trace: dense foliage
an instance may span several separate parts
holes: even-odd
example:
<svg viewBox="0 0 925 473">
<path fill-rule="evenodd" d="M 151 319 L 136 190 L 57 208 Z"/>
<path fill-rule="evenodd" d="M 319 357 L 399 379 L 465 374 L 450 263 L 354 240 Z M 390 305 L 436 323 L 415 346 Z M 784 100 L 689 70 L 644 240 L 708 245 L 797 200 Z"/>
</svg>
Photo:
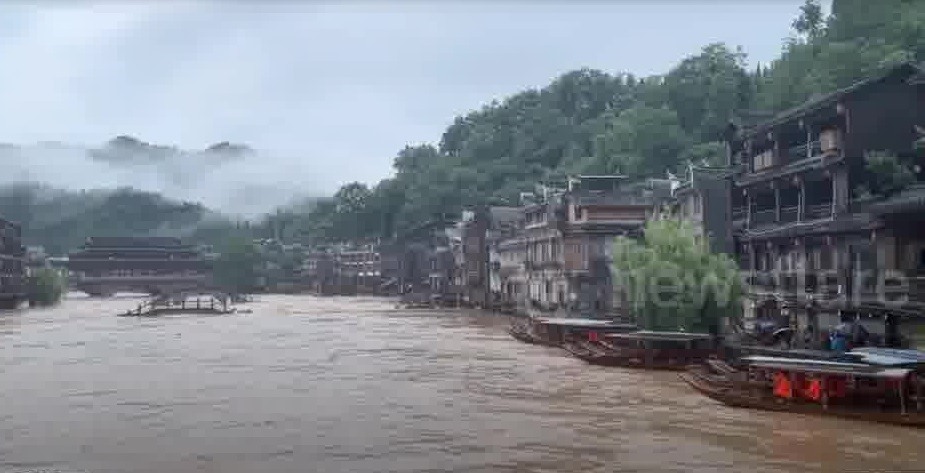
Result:
<svg viewBox="0 0 925 473">
<path fill-rule="evenodd" d="M 44 246 L 48 254 L 61 254 L 80 245 L 88 236 L 99 235 L 126 236 L 137 235 L 190 233 L 207 215 L 207 210 L 198 204 L 171 201 L 158 194 L 128 189 L 120 189 L 113 191 L 87 191 L 73 192 L 50 188 L 36 184 L 18 184 L 0 188 L 0 216 L 21 223 L 26 244 Z"/>
<path fill-rule="evenodd" d="M 687 224 L 675 219 L 649 221 L 642 241 L 621 237 L 615 239 L 613 256 L 616 287 L 627 292 L 627 300 L 632 301 L 631 311 L 638 325 L 650 330 L 705 332 L 718 329 L 722 319 L 736 320 L 742 305 L 737 303 L 742 290 L 737 265 L 728 255 L 711 253 L 705 240 L 697 238 Z"/>
<path fill-rule="evenodd" d="M 254 292 L 259 283 L 261 257 L 257 246 L 250 239 L 238 237 L 231 237 L 219 249 L 220 255 L 213 265 L 215 283 L 224 290 L 232 294 L 244 294 Z"/>
<path fill-rule="evenodd" d="M 348 183 L 335 196 L 315 207 L 306 231 L 317 240 L 346 240 L 361 237 L 387 237 L 442 215 L 455 214 L 465 205 L 517 202 L 520 192 L 533 190 L 536 181 L 558 180 L 571 173 L 622 173 L 634 176 L 663 175 L 690 162 L 720 164 L 724 158 L 722 131 L 729 121 L 745 120 L 755 111 L 779 111 L 794 106 L 816 94 L 829 92 L 862 78 L 881 67 L 902 61 L 925 59 L 925 2 L 910 0 L 833 0 L 831 16 L 825 16 L 818 0 L 806 0 L 793 21 L 793 36 L 785 40 L 781 56 L 770 64 L 746 68 L 746 54 L 723 44 L 709 44 L 661 76 L 639 78 L 627 73 L 611 74 L 587 68 L 566 73 L 542 89 L 529 89 L 459 117 L 445 130 L 438 145 L 424 144 L 403 148 L 394 160 L 394 176 L 370 187 L 360 183 Z"/>
<path fill-rule="evenodd" d="M 864 164 L 867 178 L 867 182 L 860 183 L 857 188 L 853 190 L 855 197 L 868 197 L 872 195 L 885 196 L 890 196 L 900 192 L 916 180 L 914 168 L 893 154 L 881 152 L 868 152 L 865 156 Z"/>
<path fill-rule="evenodd" d="M 27 291 L 27 298 L 30 305 L 41 306 L 47 306 L 56 304 L 61 301 L 67 285 L 64 276 L 56 270 L 51 268 L 38 268 L 26 279 Z"/>
<path fill-rule="evenodd" d="M 22 224 L 25 245 L 43 246 L 49 255 L 62 255 L 82 244 L 87 237 L 96 235 L 117 236 L 144 236 L 157 235 L 185 237 L 190 243 L 217 246 L 229 237 L 256 238 L 277 238 L 289 241 L 304 239 L 309 209 L 314 205 L 312 199 L 265 216 L 257 222 L 236 221 L 211 211 L 200 204 L 172 200 L 159 194 L 126 188 L 113 190 L 68 191 L 32 183 L 22 183 L 0 187 L 0 216 Z"/>
</svg>

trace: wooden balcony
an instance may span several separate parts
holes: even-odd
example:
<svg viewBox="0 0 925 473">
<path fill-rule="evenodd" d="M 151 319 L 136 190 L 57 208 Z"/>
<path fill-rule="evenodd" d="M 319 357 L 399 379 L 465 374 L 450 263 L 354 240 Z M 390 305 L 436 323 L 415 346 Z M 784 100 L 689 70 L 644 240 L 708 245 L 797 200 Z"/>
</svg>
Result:
<svg viewBox="0 0 925 473">
<path fill-rule="evenodd" d="M 747 210 L 745 206 L 738 207 L 732 207 L 732 221 L 736 222 L 737 221 L 744 221 L 747 217 Z"/>
<path fill-rule="evenodd" d="M 773 295 L 782 300 L 806 300 L 811 299 L 820 301 L 841 299 L 852 303 L 877 306 L 916 307 L 925 307 L 925 275 L 892 270 L 877 270 L 853 272 L 841 270 L 821 270 L 819 271 L 783 271 L 747 272 L 744 280 L 747 291 L 756 295 Z"/>
<path fill-rule="evenodd" d="M 832 217 L 833 213 L 833 208 L 831 202 L 825 202 L 806 206 L 801 220 L 799 206 L 789 206 L 780 208 L 779 215 L 777 210 L 772 208 L 751 212 L 751 220 L 746 222 L 748 215 L 743 215 L 745 212 L 745 208 L 740 207 L 732 209 L 732 223 L 737 224 L 746 223 L 748 228 L 755 229 L 763 229 L 777 225 L 782 225 L 804 221 L 809 221 L 823 219 Z"/>
<path fill-rule="evenodd" d="M 750 226 L 754 228 L 758 228 L 770 226 L 776 223 L 776 209 L 769 209 L 752 212 Z"/>
<path fill-rule="evenodd" d="M 825 202 L 823 203 L 815 204 L 806 206 L 805 215 L 805 220 L 813 220 L 826 218 L 830 218 L 833 214 L 833 206 L 831 202 Z"/>
<path fill-rule="evenodd" d="M 793 223 L 798 221 L 799 217 L 799 206 L 792 206 L 790 207 L 785 207 L 781 208 L 780 213 L 780 223 Z"/>
<path fill-rule="evenodd" d="M 821 141 L 815 139 L 814 141 L 791 147 L 787 151 L 789 161 L 793 162 L 822 155 Z"/>
</svg>

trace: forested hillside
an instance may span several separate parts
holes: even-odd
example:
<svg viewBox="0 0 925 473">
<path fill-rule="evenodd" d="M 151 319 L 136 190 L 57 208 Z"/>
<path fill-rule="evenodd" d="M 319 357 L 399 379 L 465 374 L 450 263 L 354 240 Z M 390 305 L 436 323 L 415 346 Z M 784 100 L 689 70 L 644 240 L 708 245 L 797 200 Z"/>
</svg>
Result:
<svg viewBox="0 0 925 473">
<path fill-rule="evenodd" d="M 230 237 L 265 238 L 279 237 L 289 240 L 300 238 L 299 230 L 301 221 L 305 218 L 313 201 L 309 199 L 297 206 L 268 215 L 254 222 L 236 221 L 196 203 L 175 201 L 156 193 L 126 188 L 111 190 L 68 191 L 34 183 L 22 183 L 0 187 L 0 216 L 22 224 L 25 244 L 43 246 L 50 255 L 62 255 L 82 244 L 87 237 L 96 235 L 117 236 L 146 236 L 153 235 L 180 236 L 195 244 L 219 245 Z"/>
<path fill-rule="evenodd" d="M 818 1 L 809 0 L 794 15 L 792 36 L 783 41 L 781 56 L 770 64 L 747 66 L 746 53 L 724 44 L 708 44 L 660 76 L 644 77 L 586 69 L 567 72 L 542 89 L 523 91 L 454 119 L 437 143 L 405 147 L 394 159 L 394 176 L 371 187 L 350 182 L 312 211 L 308 231 L 317 241 L 389 236 L 443 214 L 457 214 L 463 206 L 479 204 L 516 204 L 519 192 L 533 190 L 536 181 L 556 181 L 571 173 L 621 173 L 636 177 L 665 175 L 666 171 L 677 171 L 689 162 L 722 163 L 721 129 L 730 121 L 785 109 L 816 95 L 844 87 L 882 67 L 904 61 L 925 59 L 925 2 L 914 0 L 833 0 L 831 14 L 826 18 Z"/>
</svg>

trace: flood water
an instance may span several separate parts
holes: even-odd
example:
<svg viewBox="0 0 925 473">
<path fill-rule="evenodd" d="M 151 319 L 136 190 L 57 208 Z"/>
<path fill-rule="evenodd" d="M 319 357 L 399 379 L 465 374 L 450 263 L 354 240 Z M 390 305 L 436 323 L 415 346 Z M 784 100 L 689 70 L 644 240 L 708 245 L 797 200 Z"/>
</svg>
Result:
<svg viewBox="0 0 925 473">
<path fill-rule="evenodd" d="M 590 366 L 558 350 L 522 344 L 507 336 L 504 317 L 454 311 L 397 311 L 389 301 L 370 298 L 317 298 L 306 296 L 266 296 L 246 306 L 254 313 L 216 316 L 181 315 L 158 318 L 127 318 L 114 315 L 138 304 L 136 299 L 70 300 L 53 309 L 0 314 L 0 472 L 378 472 L 772 472 L 921 471 L 925 466 L 925 431 L 852 421 L 726 408 L 691 391 L 675 374 Z"/>
</svg>

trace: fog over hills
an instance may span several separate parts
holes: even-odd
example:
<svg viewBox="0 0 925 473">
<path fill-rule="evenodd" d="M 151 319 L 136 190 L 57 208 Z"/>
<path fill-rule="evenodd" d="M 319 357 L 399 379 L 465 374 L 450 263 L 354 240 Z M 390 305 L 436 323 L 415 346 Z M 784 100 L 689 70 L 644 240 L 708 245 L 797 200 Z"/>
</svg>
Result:
<svg viewBox="0 0 925 473">
<path fill-rule="evenodd" d="M 91 147 L 66 143 L 46 142 L 28 145 L 0 144 L 0 160 L 5 163 L 4 173 L 0 173 L 0 186 L 24 182 L 34 182 L 66 190 L 131 188 L 159 193 L 172 200 L 196 202 L 229 215 L 253 218 L 273 209 L 314 195 L 309 177 L 300 170 L 274 164 L 293 160 L 279 160 L 243 145 L 224 142 L 215 144 L 203 150 L 182 150 L 175 147 L 151 144 L 129 136 L 119 136 L 101 145 Z"/>
</svg>

